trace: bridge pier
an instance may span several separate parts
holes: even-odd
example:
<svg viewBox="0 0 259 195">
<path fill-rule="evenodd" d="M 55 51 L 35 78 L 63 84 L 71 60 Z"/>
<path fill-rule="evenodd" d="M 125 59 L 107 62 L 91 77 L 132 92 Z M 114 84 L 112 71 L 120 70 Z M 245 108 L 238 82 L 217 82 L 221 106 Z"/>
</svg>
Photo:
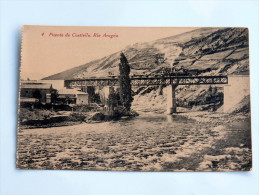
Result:
<svg viewBox="0 0 259 195">
<path fill-rule="evenodd" d="M 101 102 L 102 102 L 106 105 L 107 105 L 109 96 L 110 94 L 114 93 L 115 90 L 114 87 L 110 86 L 104 86 L 100 91 L 99 89 L 99 93 L 101 98 Z"/>
<path fill-rule="evenodd" d="M 178 85 L 169 85 L 165 88 L 167 88 L 167 106 L 166 113 L 169 115 L 175 113 L 176 113 L 177 109 L 176 103 L 176 99 L 175 90 Z"/>
<path fill-rule="evenodd" d="M 228 85 L 225 85 L 224 88 L 224 99 L 223 112 L 228 113 L 232 112 L 236 109 L 238 104 L 239 104 L 243 101 L 249 101 L 249 98 L 246 99 L 246 97 L 249 97 L 250 93 L 250 85 L 249 81 L 250 79 L 248 75 L 237 75 L 233 76 L 229 76 L 229 81 Z"/>
</svg>

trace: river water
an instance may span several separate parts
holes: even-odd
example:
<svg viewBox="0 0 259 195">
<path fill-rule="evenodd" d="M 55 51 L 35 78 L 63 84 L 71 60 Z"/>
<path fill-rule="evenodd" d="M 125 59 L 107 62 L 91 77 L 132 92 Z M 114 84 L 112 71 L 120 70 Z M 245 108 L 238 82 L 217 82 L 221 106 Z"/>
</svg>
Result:
<svg viewBox="0 0 259 195">
<path fill-rule="evenodd" d="M 18 134 L 18 167 L 29 169 L 83 169 L 87 170 L 148 171 L 195 171 L 224 170 L 230 168 L 226 165 L 226 161 L 234 158 L 230 154 L 234 149 L 236 153 L 246 152 L 250 149 L 237 147 L 227 153 L 222 150 L 223 145 L 217 145 L 218 141 L 224 139 L 226 133 L 224 124 L 216 124 L 217 118 L 213 119 L 209 119 L 212 123 L 206 123 L 191 119 L 181 115 L 169 116 L 162 114 L 158 114 L 151 112 L 140 112 L 140 116 L 133 118 L 126 118 L 118 121 L 95 123 L 83 123 L 78 125 L 37 129 L 25 129 Z M 250 160 L 248 156 L 241 156 L 239 161 L 232 163 L 232 170 L 240 169 L 241 164 Z M 223 167 L 222 162 L 225 163 Z"/>
</svg>

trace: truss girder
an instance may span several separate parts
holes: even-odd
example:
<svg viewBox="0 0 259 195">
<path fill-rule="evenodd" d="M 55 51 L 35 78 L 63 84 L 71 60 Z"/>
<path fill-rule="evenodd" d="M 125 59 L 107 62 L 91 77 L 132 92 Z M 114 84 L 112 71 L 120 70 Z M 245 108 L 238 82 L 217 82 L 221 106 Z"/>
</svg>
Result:
<svg viewBox="0 0 259 195">
<path fill-rule="evenodd" d="M 226 76 L 176 76 L 174 77 L 137 77 L 131 78 L 131 85 L 134 86 L 141 86 L 160 85 L 201 85 L 228 84 L 228 77 Z M 119 82 L 117 78 L 87 78 L 85 79 L 84 79 L 65 80 L 65 86 L 73 88 L 77 87 L 94 86 L 118 86 Z"/>
</svg>

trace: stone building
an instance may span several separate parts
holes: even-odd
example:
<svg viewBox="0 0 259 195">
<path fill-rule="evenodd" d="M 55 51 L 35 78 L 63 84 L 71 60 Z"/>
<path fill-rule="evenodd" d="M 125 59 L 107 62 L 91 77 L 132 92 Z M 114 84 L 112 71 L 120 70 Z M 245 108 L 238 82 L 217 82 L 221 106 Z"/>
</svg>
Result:
<svg viewBox="0 0 259 195">
<path fill-rule="evenodd" d="M 57 91 L 54 89 L 53 89 L 51 84 L 47 83 L 43 83 L 36 81 L 22 81 L 21 84 L 20 91 L 20 95 L 21 99 L 25 100 L 26 98 L 28 99 L 32 98 L 36 99 L 41 103 L 51 103 L 51 94 L 53 94 Z"/>
<path fill-rule="evenodd" d="M 58 90 L 58 93 L 57 100 L 59 103 L 68 104 L 86 105 L 89 104 L 89 98 L 87 93 L 83 92 L 78 89 L 63 88 L 63 89 Z"/>
</svg>

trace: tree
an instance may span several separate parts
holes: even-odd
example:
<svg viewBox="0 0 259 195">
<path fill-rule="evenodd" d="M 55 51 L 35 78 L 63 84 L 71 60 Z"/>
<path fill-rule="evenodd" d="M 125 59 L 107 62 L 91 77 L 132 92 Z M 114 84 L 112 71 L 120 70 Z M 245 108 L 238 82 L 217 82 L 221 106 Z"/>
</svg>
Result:
<svg viewBox="0 0 259 195">
<path fill-rule="evenodd" d="M 133 100 L 131 92 L 131 81 L 129 76 L 130 72 L 130 67 L 127 59 L 123 53 L 120 54 L 119 73 L 120 71 L 119 79 L 120 91 L 119 89 L 120 100 L 123 106 L 127 112 L 129 112 L 131 107 L 131 104 Z"/>
<path fill-rule="evenodd" d="M 117 105 L 118 107 L 119 102 L 118 104 L 119 100 L 118 97 L 118 93 L 117 95 L 114 91 L 114 93 L 111 93 L 109 96 L 107 102 L 108 106 L 112 111 Z"/>
<path fill-rule="evenodd" d="M 42 95 L 40 90 L 39 89 L 35 89 L 37 90 L 33 91 L 32 95 L 34 99 L 35 98 L 39 100 L 42 98 Z"/>
<path fill-rule="evenodd" d="M 51 93 L 51 103 L 56 103 L 56 101 L 59 95 L 58 94 L 56 90 L 52 90 Z"/>
</svg>

